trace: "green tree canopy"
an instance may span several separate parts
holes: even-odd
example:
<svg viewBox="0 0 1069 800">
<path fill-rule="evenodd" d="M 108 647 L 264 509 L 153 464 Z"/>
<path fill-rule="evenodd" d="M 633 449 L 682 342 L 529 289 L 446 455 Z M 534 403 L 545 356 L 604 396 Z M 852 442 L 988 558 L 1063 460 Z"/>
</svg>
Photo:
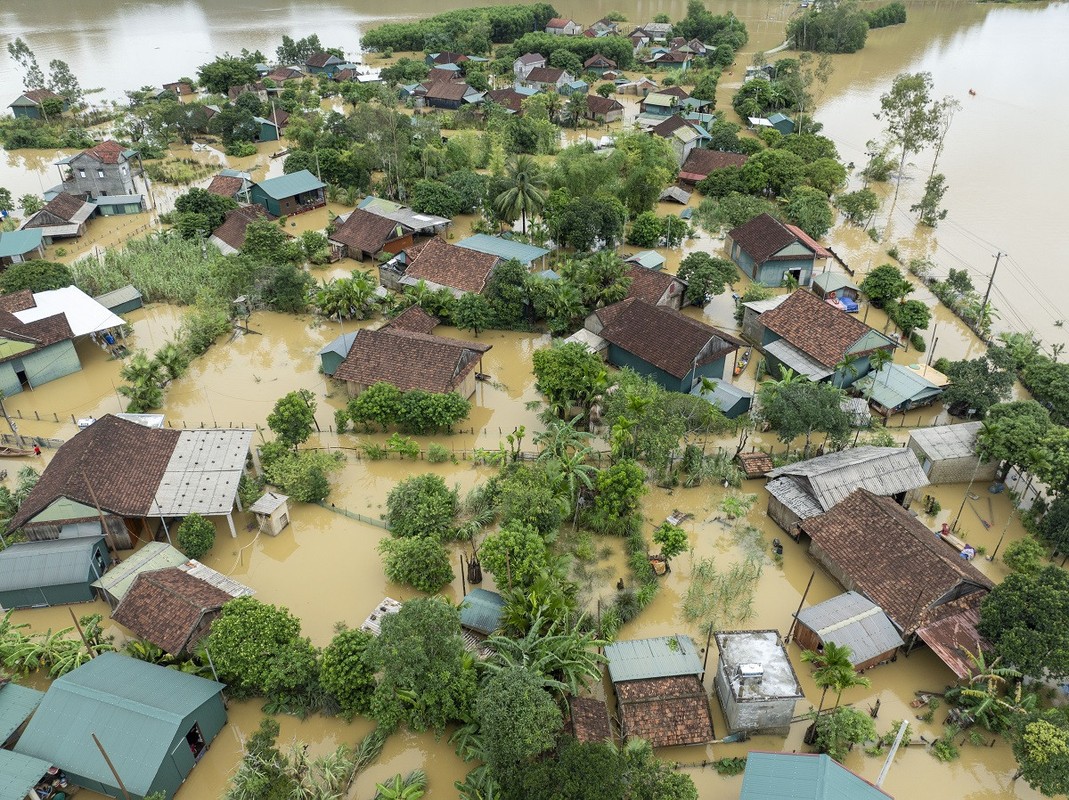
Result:
<svg viewBox="0 0 1069 800">
<path fill-rule="evenodd" d="M 913 286 L 898 268 L 889 263 L 878 266 L 866 275 L 859 288 L 867 295 L 875 306 L 881 308 L 898 301 L 914 290 Z"/>
<path fill-rule="evenodd" d="M 256 82 L 259 76 L 252 64 L 242 59 L 226 55 L 217 58 L 212 62 L 201 66 L 198 70 L 198 77 L 200 85 L 208 92 L 225 95 L 230 87 Z"/>
<path fill-rule="evenodd" d="M 191 559 L 200 559 L 211 550 L 215 540 L 215 526 L 211 521 L 196 513 L 192 513 L 185 517 L 179 526 L 177 532 L 177 541 L 183 552 Z"/>
<path fill-rule="evenodd" d="M 735 265 L 730 261 L 712 256 L 707 253 L 699 251 L 690 254 L 681 261 L 676 275 L 687 284 L 685 298 L 688 302 L 698 305 L 705 305 L 712 297 L 723 293 L 727 287 L 737 281 L 739 276 Z"/>
<path fill-rule="evenodd" d="M 387 497 L 386 521 L 392 534 L 396 537 L 432 537 L 440 539 L 450 535 L 458 508 L 458 498 L 456 490 L 450 490 L 441 477 L 430 473 L 406 478 L 392 488 Z"/>
<path fill-rule="evenodd" d="M 517 521 L 513 521 L 502 526 L 500 530 L 486 536 L 478 552 L 484 567 L 494 576 L 497 583 L 502 586 L 529 586 L 547 566 L 547 551 L 544 539 L 533 526 Z"/>
<path fill-rule="evenodd" d="M 0 293 L 7 294 L 27 289 L 34 293 L 68 287 L 74 282 L 69 268 L 64 264 L 35 259 L 8 265 L 0 274 Z"/>
<path fill-rule="evenodd" d="M 1064 709 L 1053 709 L 1039 714 L 1032 714 L 1018 728 L 1011 742 L 1019 768 L 1013 779 L 1023 776 L 1030 786 L 1046 796 L 1052 797 L 1069 793 L 1069 724 Z"/>
<path fill-rule="evenodd" d="M 1052 425 L 1049 411 L 1034 400 L 997 403 L 989 408 L 984 424 L 977 438 L 979 453 L 986 459 L 1004 462 L 1001 473 L 1003 480 L 1011 467 L 1017 467 L 1022 470 L 1032 471 L 1043 458 L 1042 445 Z"/>
<path fill-rule="evenodd" d="M 435 593 L 450 582 L 454 577 L 452 563 L 448 552 L 437 538 L 428 536 L 405 538 L 385 538 L 380 542 L 379 549 L 383 556 L 385 574 L 390 581 L 407 585 L 426 593 Z"/>
<path fill-rule="evenodd" d="M 278 400 L 267 418 L 267 424 L 280 441 L 295 448 L 309 438 L 315 426 L 315 417 L 316 403 L 310 390 L 298 390 L 287 394 Z"/>
<path fill-rule="evenodd" d="M 1048 675 L 1055 680 L 1069 675 L 1069 631 L 1063 623 L 1069 613 L 1069 574 L 1056 566 L 1048 566 L 1035 575 L 1011 574 L 985 598 L 981 607 L 979 631 L 992 642 L 997 652 L 1003 659 L 1026 675 L 1038 678 Z"/>
<path fill-rule="evenodd" d="M 789 443 L 799 436 L 804 436 L 807 451 L 814 433 L 825 433 L 833 439 L 842 439 L 850 432 L 850 419 L 840 406 L 843 395 L 842 391 L 827 383 L 815 383 L 805 379 L 796 378 L 790 381 L 766 382 L 759 390 L 760 414 L 775 430 L 780 441 Z"/>
<path fill-rule="evenodd" d="M 372 634 L 362 630 L 345 628 L 337 633 L 322 653 L 320 679 L 322 686 L 336 701 L 343 714 L 348 720 L 358 714 L 366 714 L 370 709 L 371 695 L 375 686 L 375 677 L 366 657 L 366 651 L 373 638 Z"/>
<path fill-rule="evenodd" d="M 524 762 L 552 748 L 563 725 L 563 717 L 554 699 L 543 687 L 543 678 L 522 667 L 510 667 L 491 674 L 480 686 L 478 699 L 475 705 L 475 717 L 480 727 L 480 736 L 486 752 L 487 763 L 499 782 L 506 782 L 512 770 Z"/>
<path fill-rule="evenodd" d="M 537 389 L 545 396 L 550 407 L 561 418 L 567 417 L 574 407 L 588 407 L 593 398 L 605 390 L 606 380 L 605 367 L 598 356 L 579 343 L 563 343 L 558 341 L 548 348 L 536 351 L 532 357 Z"/>
</svg>

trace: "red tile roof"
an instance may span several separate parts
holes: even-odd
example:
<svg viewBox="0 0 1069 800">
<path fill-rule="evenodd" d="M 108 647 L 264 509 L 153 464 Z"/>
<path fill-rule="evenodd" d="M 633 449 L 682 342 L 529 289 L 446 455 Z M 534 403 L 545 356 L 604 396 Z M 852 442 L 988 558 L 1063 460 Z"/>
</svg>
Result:
<svg viewBox="0 0 1069 800">
<path fill-rule="evenodd" d="M 761 314 L 760 321 L 762 325 L 826 367 L 832 368 L 841 361 L 846 353 L 873 329 L 851 315 L 820 299 L 808 289 L 798 289 L 776 308 Z"/>
<path fill-rule="evenodd" d="M 33 345 L 30 349 L 12 353 L 6 356 L 0 357 L 0 363 L 25 356 L 61 341 L 72 339 L 73 335 L 65 314 L 60 313 L 27 323 L 23 322 L 8 311 L 0 311 L 0 337 Z"/>
<path fill-rule="evenodd" d="M 546 27 L 549 28 L 563 28 L 570 24 L 574 24 L 572 20 L 565 18 L 552 18 L 547 22 Z"/>
<path fill-rule="evenodd" d="M 834 565 L 850 581 L 848 587 L 862 594 L 881 607 L 905 636 L 929 620 L 944 618 L 936 603 L 945 597 L 976 592 L 987 593 L 994 583 L 891 498 L 878 496 L 859 488 L 825 514 L 801 521 L 800 530 L 811 538 L 818 557 Z"/>
<path fill-rule="evenodd" d="M 536 67 L 531 70 L 526 79 L 526 81 L 533 83 L 541 83 L 554 84 L 558 82 L 564 74 L 564 70 L 550 67 Z"/>
<path fill-rule="evenodd" d="M 657 305 L 665 294 L 675 286 L 677 287 L 677 294 L 683 291 L 684 284 L 675 275 L 635 265 L 629 268 L 625 275 L 631 281 L 627 297 L 636 298 L 653 305 Z"/>
<path fill-rule="evenodd" d="M 606 116 L 611 112 L 622 110 L 624 105 L 614 98 L 608 97 L 602 97 L 596 94 L 591 94 L 587 96 L 587 101 L 588 117 Z"/>
<path fill-rule="evenodd" d="M 378 330 L 360 330 L 343 362 L 335 369 L 334 378 L 368 387 L 379 382 L 387 382 L 404 391 L 416 389 L 437 393 L 453 392 L 477 365 L 482 354 L 491 349 L 491 345 L 446 338 L 388 327 Z"/>
<path fill-rule="evenodd" d="M 358 252 L 373 255 L 380 252 L 387 243 L 401 238 L 412 232 L 396 221 L 369 212 L 363 209 L 358 208 L 351 212 L 344 222 L 336 228 L 334 233 L 329 236 L 330 240 L 343 244 L 352 252 Z"/>
<path fill-rule="evenodd" d="M 434 99 L 452 101 L 461 101 L 471 88 L 465 82 L 455 82 L 451 80 L 439 80 L 432 82 L 426 92 L 425 97 L 429 99 Z"/>
<path fill-rule="evenodd" d="M 422 245 L 405 271 L 407 277 L 430 282 L 464 292 L 481 293 L 485 288 L 493 269 L 499 261 L 499 257 L 452 245 L 436 237 Z"/>
<path fill-rule="evenodd" d="M 569 699 L 570 719 L 570 731 L 573 737 L 581 742 L 598 743 L 608 741 L 612 741 L 613 737 L 606 704 L 599 700 L 588 697 L 573 697 Z"/>
<path fill-rule="evenodd" d="M 800 228 L 794 224 L 785 223 L 786 228 L 794 234 L 799 240 L 816 253 L 818 258 L 832 258 L 832 253 L 821 245 Z"/>
<path fill-rule="evenodd" d="M 138 574 L 133 583 L 112 615 L 112 619 L 168 653 L 177 655 L 189 652 L 197 642 L 207 634 L 211 622 L 225 603 L 233 598 L 226 592 L 180 569 L 172 567 Z"/>
<path fill-rule="evenodd" d="M 277 218 L 258 205 L 239 207 L 226 212 L 223 223 L 213 231 L 212 235 L 237 250 L 241 249 L 245 241 L 246 229 L 251 222 L 263 219 L 273 221 Z"/>
<path fill-rule="evenodd" d="M 611 343 L 679 379 L 684 378 L 694 367 L 708 364 L 737 349 L 743 343 L 731 335 L 663 306 L 656 306 L 636 298 L 630 298 L 594 312 L 604 325 L 599 335 Z"/>
<path fill-rule="evenodd" d="M 46 212 L 62 220 L 69 221 L 85 206 L 86 202 L 82 197 L 65 193 L 61 193 L 43 206 L 42 211 Z"/>
<path fill-rule="evenodd" d="M 439 323 L 439 319 L 425 311 L 419 305 L 411 305 L 381 328 L 426 334 L 430 334 Z"/>
<path fill-rule="evenodd" d="M 742 167 L 748 159 L 747 155 L 716 150 L 709 150 L 702 148 L 696 148 L 690 152 L 680 171 L 679 178 L 693 182 L 700 181 L 716 170 L 731 166 Z"/>
<path fill-rule="evenodd" d="M 218 175 L 214 176 L 206 191 L 216 195 L 233 199 L 242 188 L 245 182 L 239 177 L 231 176 Z"/>
<path fill-rule="evenodd" d="M 763 475 L 775 468 L 770 454 L 759 451 L 755 451 L 748 453 L 741 453 L 736 457 L 747 479 L 765 476 Z"/>
<path fill-rule="evenodd" d="M 120 160 L 124 160 L 123 153 L 128 149 L 113 140 L 108 140 L 98 144 L 93 147 L 83 151 L 81 155 L 87 156 L 102 163 L 109 164 L 119 164 Z"/>
<path fill-rule="evenodd" d="M 527 96 L 515 91 L 512 87 L 507 88 L 491 90 L 487 93 L 487 97 L 493 102 L 506 108 L 518 114 L 522 114 L 522 102 Z"/>
<path fill-rule="evenodd" d="M 50 99 L 55 99 L 62 100 L 62 97 L 48 89 L 32 89 L 24 91 L 21 95 L 39 105 L 44 101 Z"/>
<path fill-rule="evenodd" d="M 759 265 L 774 259 L 776 253 L 791 244 L 801 240 L 785 225 L 765 212 L 729 232 L 729 237 Z"/>
<path fill-rule="evenodd" d="M 161 87 L 165 90 L 169 90 L 180 96 L 190 95 L 193 94 L 193 88 L 189 83 L 185 82 L 164 83 Z"/>
<path fill-rule="evenodd" d="M 447 51 L 443 51 L 433 55 L 432 64 L 458 64 L 463 63 L 469 60 L 468 56 L 461 53 Z"/>
<path fill-rule="evenodd" d="M 58 499 L 64 497 L 92 507 L 98 505 L 104 512 L 121 516 L 140 517 L 147 515 L 153 504 L 153 496 L 160 483 L 169 460 L 177 444 L 181 432 L 171 429 L 152 429 L 106 414 L 61 446 L 10 523 L 10 530 L 17 529 Z"/>
<path fill-rule="evenodd" d="M 327 66 L 332 60 L 336 63 L 340 63 L 341 59 L 331 53 L 321 51 L 311 54 L 306 60 L 306 65 L 310 67 L 322 68 Z"/>
<path fill-rule="evenodd" d="M 599 53 L 592 56 L 584 62 L 583 66 L 586 68 L 603 66 L 613 68 L 617 66 L 616 62 Z"/>
<path fill-rule="evenodd" d="M 0 295 L 0 311 L 3 311 L 12 313 L 36 307 L 36 303 L 33 297 L 32 289 L 23 289 L 10 294 Z"/>
<path fill-rule="evenodd" d="M 938 620 L 927 624 L 917 630 L 917 634 L 948 667 L 960 678 L 968 678 L 974 665 L 968 655 L 980 652 L 993 652 L 994 646 L 978 631 L 980 605 L 986 593 L 976 592 L 939 608 L 932 614 L 933 618 L 940 612 Z"/>
<path fill-rule="evenodd" d="M 699 679 L 695 674 L 629 681 L 615 684 L 618 701 L 622 732 L 625 739 L 638 738 L 646 740 L 653 747 L 673 746 L 705 743 L 714 739 L 709 700 Z"/>
</svg>

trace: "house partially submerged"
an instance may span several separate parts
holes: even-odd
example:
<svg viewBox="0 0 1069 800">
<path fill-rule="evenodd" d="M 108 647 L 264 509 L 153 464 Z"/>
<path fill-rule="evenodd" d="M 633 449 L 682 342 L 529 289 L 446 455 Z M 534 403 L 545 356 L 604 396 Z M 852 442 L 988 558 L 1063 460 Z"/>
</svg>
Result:
<svg viewBox="0 0 1069 800">
<path fill-rule="evenodd" d="M 300 170 L 295 172 L 261 181 L 254 184 L 250 192 L 251 202 L 262 206 L 276 217 L 300 213 L 318 208 L 326 204 L 325 193 L 325 185 L 308 170 Z"/>
<path fill-rule="evenodd" d="M 682 116 L 675 114 L 652 127 L 649 132 L 653 135 L 666 139 L 676 156 L 677 163 L 682 165 L 693 151 L 709 143 L 711 136 L 703 126 Z"/>
<path fill-rule="evenodd" d="M 71 532 L 105 534 L 112 549 L 129 549 L 140 534 L 149 542 L 156 537 L 149 521 L 163 523 L 195 513 L 210 517 L 225 516 L 232 535 L 236 536 L 232 513 L 238 501 L 238 483 L 250 453 L 253 431 L 244 429 L 153 429 L 106 414 L 61 446 L 8 526 L 11 531 L 22 530 L 31 542 L 63 538 Z"/>
<path fill-rule="evenodd" d="M 336 256 L 352 258 L 362 262 L 367 257 L 372 257 L 381 252 L 395 254 L 412 245 L 413 230 L 394 220 L 358 208 L 338 218 L 334 232 L 328 235 L 329 243 Z"/>
<path fill-rule="evenodd" d="M 719 655 L 714 684 L 730 733 L 740 732 L 784 735 L 788 734 L 797 700 L 804 697 L 797 677 L 778 632 L 774 630 L 750 630 L 714 633 Z"/>
<path fill-rule="evenodd" d="M 582 34 L 583 30 L 582 26 L 568 18 L 552 18 L 547 22 L 545 30 L 546 33 L 558 35 L 577 36 Z"/>
<path fill-rule="evenodd" d="M 247 228 L 251 223 L 262 220 L 271 221 L 276 221 L 277 217 L 259 205 L 247 205 L 225 212 L 224 221 L 211 234 L 209 240 L 225 255 L 235 254 L 241 250 L 244 245 Z"/>
<path fill-rule="evenodd" d="M 6 752 L 15 744 L 25 725 L 39 705 L 44 696 L 44 692 L 14 683 L 8 677 L 0 678 L 0 750 Z M 0 775 L 5 774 L 0 767 Z M 20 796 L 17 800 L 24 800 Z"/>
<path fill-rule="evenodd" d="M 734 419 L 749 411 L 753 401 L 753 394 L 725 380 L 719 379 L 711 379 L 712 387 L 708 388 L 700 382 L 695 385 L 690 393 L 705 400 L 722 412 L 728 419 Z"/>
<path fill-rule="evenodd" d="M 41 88 L 26 90 L 21 94 L 9 105 L 15 118 L 26 118 L 38 120 L 47 118 L 49 112 L 45 110 L 45 104 L 50 101 L 60 109 L 60 113 L 67 111 L 69 107 L 68 103 L 59 95 L 48 89 Z"/>
<path fill-rule="evenodd" d="M 483 644 L 486 638 L 498 632 L 500 628 L 505 602 L 502 596 L 496 592 L 475 587 L 465 596 L 460 605 L 460 614 L 461 634 L 467 649 L 485 656 L 489 652 Z"/>
<path fill-rule="evenodd" d="M 703 744 L 713 739 L 713 729 L 708 697 L 702 684 L 703 668 L 694 643 L 688 636 L 675 636 L 616 642 L 605 647 L 609 676 L 616 694 L 622 738 L 643 738 L 654 747 Z"/>
<path fill-rule="evenodd" d="M 379 216 L 390 219 L 412 230 L 415 236 L 434 236 L 443 232 L 451 223 L 450 219 L 429 214 L 419 213 L 410 208 L 386 199 L 370 196 L 365 198 L 358 204 L 358 208 Z"/>
<path fill-rule="evenodd" d="M 0 266 L 6 266 L 44 257 L 43 242 L 43 231 L 39 228 L 30 228 L 28 229 L 4 232 L 0 232 Z"/>
<path fill-rule="evenodd" d="M 61 191 L 67 194 L 87 196 L 91 200 L 107 196 L 134 196 L 144 203 L 135 178 L 143 174 L 140 154 L 135 150 L 127 148 L 112 140 L 106 140 L 75 155 L 61 159 L 55 163 L 60 170 L 62 183 Z M 69 171 L 64 174 L 64 167 Z"/>
<path fill-rule="evenodd" d="M 682 306 L 687 285 L 675 275 L 636 264 L 628 269 L 624 276 L 631 280 L 627 297 L 638 299 L 655 306 L 661 306 L 678 311 Z M 650 263 L 653 259 L 648 255 L 645 260 Z"/>
<path fill-rule="evenodd" d="M 0 298 L 0 389 L 6 397 L 18 393 L 27 388 L 33 388 L 81 370 L 81 363 L 73 343 L 74 335 L 66 316 L 60 312 L 53 312 L 50 316 L 24 321 L 9 309 L 18 308 L 26 300 L 32 303 L 32 294 L 27 290 Z"/>
<path fill-rule="evenodd" d="M 575 79 L 571 74 L 561 69 L 550 67 L 535 67 L 529 71 L 522 81 L 522 85 L 541 90 L 549 90 L 558 91 L 566 84 Z"/>
<path fill-rule="evenodd" d="M 716 170 L 732 167 L 741 168 L 746 162 L 748 157 L 744 154 L 701 148 L 696 148 L 691 151 L 684 162 L 678 175 L 678 181 L 693 185 L 703 180 Z"/>
<path fill-rule="evenodd" d="M 24 221 L 20 230 L 40 229 L 44 245 L 51 245 L 55 239 L 68 238 L 77 238 L 84 234 L 87 222 L 97 210 L 97 206 L 79 196 L 60 193 Z"/>
<path fill-rule="evenodd" d="M 588 94 L 587 99 L 587 109 L 584 115 L 586 119 L 595 122 L 610 123 L 623 119 L 624 105 L 612 97 L 602 97 L 596 94 Z"/>
<path fill-rule="evenodd" d="M 482 94 L 463 81 L 445 80 L 435 80 L 430 83 L 423 96 L 425 104 L 431 107 L 452 110 L 458 109 L 466 103 L 476 102 L 482 98 Z"/>
<path fill-rule="evenodd" d="M 749 331 L 760 335 L 758 341 L 766 356 L 769 372 L 778 376 L 785 368 L 812 381 L 829 381 L 836 387 L 847 387 L 870 371 L 870 355 L 878 349 L 892 354 L 898 346 L 891 339 L 851 315 L 820 300 L 810 291 L 797 290 L 774 308 L 761 314 Z"/>
<path fill-rule="evenodd" d="M 904 643 L 897 629 L 880 607 L 859 593 L 850 591 L 798 612 L 793 638 L 801 648 L 818 652 L 829 642 L 850 648 L 850 662 L 859 672 L 896 659 L 898 650 Z"/>
<path fill-rule="evenodd" d="M 906 366 L 888 362 L 877 372 L 871 371 L 853 384 L 853 389 L 867 398 L 876 411 L 885 417 L 928 405 L 936 401 L 949 383 L 949 379 L 938 380 L 932 373 L 941 374 L 934 370 L 927 370 L 920 364 Z"/>
<path fill-rule="evenodd" d="M 771 470 L 767 474 L 769 481 L 765 487 L 769 493 L 768 515 L 784 530 L 793 536 L 797 536 L 797 527 L 800 522 L 827 512 L 857 489 L 864 489 L 877 495 L 889 497 L 898 504 L 908 509 L 918 490 L 929 483 L 914 454 L 906 448 L 863 446 L 823 455 Z"/>
<path fill-rule="evenodd" d="M 544 248 L 518 241 L 502 236 L 482 234 L 474 234 L 455 243 L 457 247 L 495 256 L 504 261 L 513 260 L 517 261 L 527 269 L 531 270 L 537 265 L 545 266 L 546 257 L 550 251 Z"/>
<path fill-rule="evenodd" d="M 546 58 L 540 54 L 536 53 L 527 53 L 518 57 L 513 63 L 513 70 L 514 76 L 517 82 L 521 82 L 526 79 L 530 71 L 536 68 L 543 68 L 547 66 Z"/>
<path fill-rule="evenodd" d="M 646 269 L 657 271 L 662 270 L 666 263 L 666 258 L 656 251 L 650 250 L 646 250 L 634 254 L 624 259 L 626 263 L 635 264 Z"/>
<path fill-rule="evenodd" d="M 47 761 L 63 770 L 74 785 L 116 798 L 125 794 L 94 741 L 94 736 L 107 751 L 115 771 L 121 776 L 125 791 L 138 798 L 159 791 L 172 798 L 226 723 L 227 717 L 221 694 L 223 684 L 112 652 L 105 652 L 53 682 L 15 749 L 18 753 Z"/>
<path fill-rule="evenodd" d="M 571 697 L 568 701 L 568 717 L 565 723 L 565 732 L 574 737 L 577 741 L 585 743 L 598 743 L 614 741 L 607 706 L 603 701 L 590 697 Z"/>
<path fill-rule="evenodd" d="M 977 452 L 977 437 L 983 425 L 979 420 L 965 423 L 914 429 L 910 433 L 907 447 L 915 453 L 923 471 L 932 484 L 955 483 L 966 483 L 974 479 L 981 482 L 991 481 L 995 478 L 999 466 L 997 460 L 982 461 Z"/>
<path fill-rule="evenodd" d="M 724 379 L 733 367 L 733 356 L 742 343 L 735 337 L 663 306 L 656 306 L 637 298 L 629 298 L 596 311 L 586 318 L 584 329 L 609 342 L 607 360 L 616 367 L 627 367 L 649 377 L 669 391 L 688 392 L 703 378 Z"/>
<path fill-rule="evenodd" d="M 226 592 L 176 567 L 140 573 L 113 613 L 111 618 L 140 638 L 149 641 L 165 652 L 177 657 L 192 653 L 194 647 L 208 634 L 212 621 L 218 617 L 224 604 L 233 598 Z"/>
<path fill-rule="evenodd" d="M 433 238 L 406 253 L 410 259 L 399 282 L 402 286 L 413 285 L 423 281 L 433 290 L 444 288 L 450 290 L 457 298 L 466 293 L 482 294 L 493 270 L 503 260 L 498 256 L 451 244 L 439 238 Z"/>
<path fill-rule="evenodd" d="M 860 288 L 841 273 L 830 271 L 826 271 L 813 277 L 811 286 L 812 290 L 817 297 L 824 300 L 851 301 L 853 308 L 847 308 L 843 310 L 857 311 L 857 302 L 860 297 Z"/>
<path fill-rule="evenodd" d="M 961 614 L 980 602 L 993 587 L 993 583 L 952 547 L 890 498 L 878 496 L 864 489 L 857 489 L 827 513 L 801 521 L 800 534 L 808 538 L 810 554 L 846 589 L 862 594 L 882 609 L 903 638 L 909 643 L 918 629 Z M 972 638 L 974 642 L 982 638 L 976 632 Z"/>
<path fill-rule="evenodd" d="M 6 609 L 50 606 L 92 601 L 95 597 L 90 583 L 102 576 L 111 564 L 111 557 L 101 535 L 77 537 L 51 541 L 29 541 L 13 543 L 0 552 L 0 607 Z"/>
<path fill-rule="evenodd" d="M 745 275 L 755 282 L 766 286 L 775 287 L 783 285 L 789 275 L 800 287 L 808 287 L 815 272 L 832 254 L 796 226 L 780 222 L 766 212 L 729 231 L 727 244 L 731 258 Z"/>
<path fill-rule="evenodd" d="M 404 391 L 416 389 L 437 393 L 455 392 L 465 399 L 474 395 L 476 376 L 482 357 L 492 345 L 442 337 L 414 330 L 427 315 L 420 310 L 421 317 L 410 321 L 405 319 L 408 311 L 378 330 L 362 329 L 358 331 L 347 354 L 332 376 L 346 383 L 350 396 L 355 396 L 376 383 L 387 382 Z"/>
<path fill-rule="evenodd" d="M 125 314 L 144 306 L 142 294 L 131 284 L 130 284 L 94 297 L 93 300 L 116 315 Z"/>
<path fill-rule="evenodd" d="M 748 755 L 739 800 L 895 800 L 892 796 L 839 764 L 826 754 L 751 751 Z"/>
</svg>

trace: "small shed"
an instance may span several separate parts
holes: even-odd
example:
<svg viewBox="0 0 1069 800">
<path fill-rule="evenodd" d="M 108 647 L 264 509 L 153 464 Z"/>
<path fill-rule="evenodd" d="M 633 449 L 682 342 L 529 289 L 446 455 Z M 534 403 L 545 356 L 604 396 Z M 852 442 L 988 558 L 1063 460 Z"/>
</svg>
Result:
<svg viewBox="0 0 1069 800">
<path fill-rule="evenodd" d="M 920 365 L 906 366 L 889 362 L 881 367 L 879 371 L 870 372 L 854 384 L 855 390 L 864 394 L 879 413 L 888 416 L 933 403 L 942 395 L 945 385 L 937 385 L 923 375 L 919 369 Z"/>
<path fill-rule="evenodd" d="M 753 751 L 748 754 L 739 800 L 847 800 L 893 800 L 892 796 L 847 769 L 825 754 L 794 753 Z"/>
<path fill-rule="evenodd" d="M 172 798 L 226 723 L 227 717 L 221 694 L 224 684 L 108 651 L 53 682 L 16 748 L 18 753 L 47 761 L 65 772 L 72 783 L 98 793 L 120 798 L 122 792 L 93 740 L 94 733 L 106 749 L 129 794 L 140 798 L 159 790 Z"/>
<path fill-rule="evenodd" d="M 764 328 L 761 318 L 763 314 L 776 308 L 789 298 L 790 294 L 783 294 L 764 300 L 743 302 L 742 336 L 749 342 L 759 345 L 763 344 Z"/>
<path fill-rule="evenodd" d="M 644 739 L 654 747 L 703 744 L 714 738 L 709 701 L 702 684 L 703 667 L 693 640 L 686 636 L 675 636 L 616 642 L 605 647 L 609 675 L 616 693 L 622 735 L 625 740 L 632 737 Z"/>
<path fill-rule="evenodd" d="M 705 400 L 718 409 L 729 419 L 734 419 L 750 411 L 753 399 L 753 394 L 726 381 L 713 379 L 713 386 L 712 390 L 706 390 L 701 382 L 696 384 L 690 393 Z"/>
<path fill-rule="evenodd" d="M 4 232 L 0 232 L 0 265 L 14 264 L 44 257 L 43 242 L 43 235 L 40 228 L 27 228 L 29 229 Z"/>
<path fill-rule="evenodd" d="M 613 737 L 607 707 L 604 702 L 591 697 L 571 697 L 569 701 L 569 718 L 566 724 L 566 732 L 570 733 L 577 741 L 585 743 L 600 743 L 613 741 Z"/>
<path fill-rule="evenodd" d="M 340 364 L 345 360 L 356 338 L 358 331 L 352 331 L 341 334 L 317 352 L 320 357 L 322 370 L 325 375 L 332 376 Z"/>
<path fill-rule="evenodd" d="M 857 592 L 850 591 L 798 612 L 794 638 L 801 648 L 819 652 L 827 641 L 850 648 L 852 664 L 856 670 L 862 671 L 897 658 L 897 651 L 904 643 L 895 626 L 879 606 Z"/>
<path fill-rule="evenodd" d="M 860 289 L 845 276 L 839 273 L 830 271 L 814 276 L 811 287 L 812 291 L 822 300 L 847 298 L 856 301 L 860 294 Z"/>
<path fill-rule="evenodd" d="M 7 678 L 0 681 L 0 748 L 9 748 L 14 744 L 26 723 L 30 718 L 44 697 L 43 692 L 13 683 Z M 0 799 L 4 795 L 0 791 Z"/>
<path fill-rule="evenodd" d="M 112 560 L 102 535 L 63 539 L 21 542 L 10 545 L 0 553 L 0 606 L 6 609 L 57 605 L 90 601 L 95 599 L 91 583 L 104 574 Z"/>
<path fill-rule="evenodd" d="M 658 199 L 663 202 L 670 201 L 683 205 L 688 205 L 692 194 L 677 186 L 670 186 L 662 191 Z"/>
<path fill-rule="evenodd" d="M 762 451 L 755 451 L 748 453 L 741 453 L 737 456 L 737 460 L 747 479 L 762 477 L 775 468 L 771 455 Z"/>
<path fill-rule="evenodd" d="M 492 651 L 483 643 L 487 637 L 495 633 L 500 627 L 504 604 L 503 598 L 496 592 L 479 588 L 475 588 L 465 597 L 460 606 L 461 634 L 467 649 L 482 658 L 487 657 Z"/>
<path fill-rule="evenodd" d="M 249 512 L 255 514 L 258 522 L 260 531 L 272 536 L 276 536 L 290 524 L 288 501 L 288 496 L 271 492 L 267 492 L 249 507 Z"/>
<path fill-rule="evenodd" d="M 719 656 L 714 685 L 730 731 L 787 735 L 797 700 L 804 698 L 799 682 L 778 632 L 774 630 L 749 630 L 715 633 Z"/>
<path fill-rule="evenodd" d="M 41 782 L 53 765 L 47 761 L 6 750 L 0 750 L 0 800 L 24 800 L 41 797 L 35 791 L 37 784 Z"/>
<path fill-rule="evenodd" d="M 139 308 L 143 307 L 143 296 L 132 284 L 126 286 L 92 298 L 98 303 L 106 308 L 114 314 L 124 314 Z"/>
<path fill-rule="evenodd" d="M 767 119 L 771 126 L 784 135 L 788 135 L 794 132 L 795 128 L 795 122 L 783 114 L 778 112 L 770 115 Z"/>
<path fill-rule="evenodd" d="M 625 259 L 625 263 L 636 264 L 647 269 L 658 271 L 662 269 L 666 263 L 666 258 L 658 252 L 651 250 L 646 250 L 634 254 Z"/>
<path fill-rule="evenodd" d="M 915 429 L 910 434 L 907 447 L 915 453 L 923 471 L 932 484 L 953 483 L 964 483 L 972 480 L 975 472 L 975 479 L 981 481 L 994 480 L 999 464 L 994 460 L 980 462 L 976 451 L 978 434 L 982 426 L 980 421 Z"/>
<path fill-rule="evenodd" d="M 270 213 L 276 216 L 290 215 L 314 209 L 325 205 L 325 184 L 320 181 L 308 170 L 299 171 L 264 180 L 254 184 L 251 190 L 251 201 L 262 206 Z"/>
</svg>

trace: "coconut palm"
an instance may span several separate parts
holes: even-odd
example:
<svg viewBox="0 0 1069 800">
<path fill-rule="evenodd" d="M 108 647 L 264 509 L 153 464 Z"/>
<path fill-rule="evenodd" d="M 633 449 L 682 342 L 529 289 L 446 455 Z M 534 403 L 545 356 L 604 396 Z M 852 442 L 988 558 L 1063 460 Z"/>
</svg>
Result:
<svg viewBox="0 0 1069 800">
<path fill-rule="evenodd" d="M 869 385 L 866 397 L 866 400 L 871 399 L 872 390 L 879 372 L 889 363 L 893 361 L 893 354 L 885 349 L 878 349 L 869 354 L 869 362 L 872 369 L 872 380 Z M 890 374 L 890 369 L 885 376 L 885 386 Z"/>
<path fill-rule="evenodd" d="M 842 388 L 845 386 L 847 374 L 852 378 L 856 379 L 859 374 L 859 370 L 856 364 L 860 357 L 855 354 L 846 353 L 843 357 L 835 366 L 835 373 L 842 373 L 839 381 L 838 388 Z"/>
<path fill-rule="evenodd" d="M 823 690 L 817 713 L 819 719 L 828 691 L 835 690 L 837 694 L 835 707 L 838 707 L 843 692 L 848 688 L 856 686 L 870 686 L 870 680 L 857 674 L 851 660 L 852 651 L 846 646 L 841 646 L 829 641 L 824 643 L 823 651 L 804 650 L 801 655 L 802 661 L 814 664 L 813 678 L 818 687 Z"/>
<path fill-rule="evenodd" d="M 530 155 L 517 155 L 509 161 L 506 171 L 507 188 L 495 197 L 492 203 L 494 210 L 503 218 L 511 222 L 517 218 L 521 218 L 521 231 L 526 234 L 528 216 L 534 216 L 541 212 L 546 200 L 546 182 L 539 173 L 537 164 Z"/>
</svg>

